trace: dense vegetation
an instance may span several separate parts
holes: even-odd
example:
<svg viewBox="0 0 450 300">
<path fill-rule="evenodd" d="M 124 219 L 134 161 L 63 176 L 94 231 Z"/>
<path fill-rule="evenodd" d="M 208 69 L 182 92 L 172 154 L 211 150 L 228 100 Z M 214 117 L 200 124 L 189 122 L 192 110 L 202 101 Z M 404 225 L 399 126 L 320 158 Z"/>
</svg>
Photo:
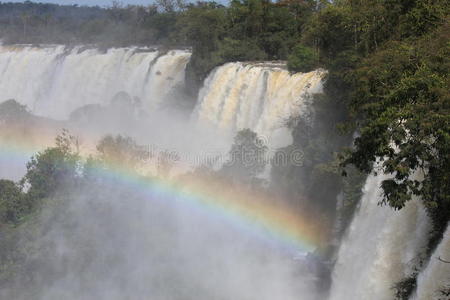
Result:
<svg viewBox="0 0 450 300">
<path fill-rule="evenodd" d="M 339 110 L 330 127 L 343 123 L 360 134 L 346 162 L 355 165 L 364 172 L 369 172 L 376 158 L 384 159 L 383 167 L 386 172 L 395 174 L 395 178 L 384 181 L 385 201 L 395 208 L 402 208 L 412 194 L 421 196 L 431 210 L 441 211 L 438 207 L 449 207 L 449 150 L 448 47 L 449 27 L 447 2 L 442 0 L 426 1 L 388 1 L 342 0 L 333 2 L 306 0 L 290 0 L 274 2 L 263 0 L 234 0 L 226 7 L 213 2 L 201 2 L 186 4 L 181 1 L 158 1 L 155 6 L 124 6 L 115 1 L 109 8 L 65 6 L 27 2 L 22 4 L 0 3 L 1 35 L 6 43 L 94 43 L 106 45 L 138 45 L 159 44 L 167 46 L 190 46 L 193 50 L 186 77 L 195 89 L 214 67 L 228 61 L 251 60 L 289 59 L 288 65 L 292 71 L 307 71 L 320 66 L 329 70 L 326 91 L 333 99 L 328 101 L 328 109 Z M 421 169 L 425 180 L 413 180 L 411 175 Z M 336 149 L 343 145 L 337 142 Z"/>
<path fill-rule="evenodd" d="M 383 181 L 384 203 L 400 210 L 412 196 L 420 196 L 433 219 L 435 231 L 430 243 L 430 250 L 440 237 L 450 218 L 450 162 L 448 154 L 450 150 L 450 107 L 448 74 L 450 69 L 449 60 L 449 11 L 445 1 L 335 1 L 334 5 L 328 5 L 313 15 L 309 21 L 298 45 L 294 48 L 289 60 L 289 65 L 303 71 L 314 66 L 324 66 L 329 72 L 325 88 L 326 94 L 315 101 L 316 123 L 311 129 L 300 122 L 294 131 L 295 142 L 318 160 L 300 181 L 310 186 L 317 173 L 332 169 L 332 151 L 339 151 L 345 144 L 350 145 L 351 139 L 335 136 L 338 130 L 350 133 L 354 131 L 358 134 L 353 148 L 340 154 L 342 166 L 354 165 L 362 172 L 369 173 L 377 160 L 381 160 L 377 170 L 392 174 L 394 178 Z M 287 178 L 291 178 L 292 169 L 287 171 Z M 336 178 L 329 183 L 340 181 Z"/>
<path fill-rule="evenodd" d="M 247 60 L 287 59 L 292 50 L 298 43 L 308 21 L 312 15 L 320 6 L 314 0 L 288 0 L 274 3 L 266 0 L 232 1 L 228 7 L 212 2 L 198 2 L 194 4 L 186 4 L 181 1 L 157 1 L 158 5 L 140 6 L 124 6 L 115 1 L 109 8 L 65 6 L 27 2 L 22 4 L 12 3 L 0 3 L 0 35 L 6 43 L 33 43 L 96 44 L 102 47 L 136 45 L 157 45 L 167 47 L 193 47 L 193 54 L 187 74 L 194 86 L 198 85 L 214 67 L 228 61 Z"/>
<path fill-rule="evenodd" d="M 362 172 L 368 173 L 373 170 L 392 174 L 392 178 L 382 181 L 383 203 L 400 210 L 414 196 L 419 196 L 428 211 L 433 223 L 433 231 L 430 235 L 428 252 L 433 250 L 448 225 L 450 218 L 450 156 L 450 107 L 448 74 L 450 69 L 449 58 L 449 9 L 447 1 L 336 1 L 314 15 L 301 41 L 315 51 L 316 63 L 325 67 L 329 72 L 325 91 L 341 109 L 345 108 L 339 127 L 358 132 L 353 147 L 341 155 L 343 166 L 355 165 Z M 415 274 L 395 286 L 398 299 L 407 299 L 414 288 L 416 281 Z"/>
<path fill-rule="evenodd" d="M 384 202 L 396 209 L 401 209 L 413 195 L 420 196 L 433 219 L 437 236 L 440 237 L 447 224 L 450 214 L 450 188 L 449 184 L 450 162 L 448 154 L 450 150 L 450 105 L 448 88 L 449 54 L 448 42 L 450 34 L 449 30 L 448 7 L 446 1 L 340 1 L 325 8 L 315 15 L 305 36 L 305 42 L 317 49 L 319 62 L 330 71 L 326 89 L 342 107 L 347 107 L 348 120 L 347 125 L 359 132 L 353 147 L 344 157 L 344 164 L 353 164 L 363 172 L 370 172 L 376 159 L 381 160 L 381 169 L 385 172 L 392 174 L 394 178 L 383 181 Z"/>
<path fill-rule="evenodd" d="M 104 46 L 147 45 L 161 45 L 165 47 L 192 47 L 193 54 L 187 70 L 187 77 L 195 93 L 200 83 L 213 68 L 228 61 L 247 60 L 287 60 L 289 70 L 305 72 L 321 66 L 329 71 L 324 94 L 314 100 L 314 113 L 309 124 L 296 119 L 289 123 L 294 131 L 294 144 L 282 151 L 303 150 L 306 163 L 302 166 L 273 167 L 274 188 L 294 202 L 303 197 L 312 200 L 312 205 L 330 213 L 335 207 L 335 195 L 343 189 L 346 205 L 353 209 L 360 195 L 360 187 L 366 174 L 372 171 L 375 163 L 379 161 L 378 170 L 392 174 L 392 178 L 381 183 L 384 193 L 383 203 L 400 210 L 414 195 L 421 198 L 433 220 L 434 230 L 429 244 L 430 252 L 442 236 L 450 218 L 450 102 L 449 92 L 450 50 L 449 43 L 450 31 L 448 2 L 444 0 L 339 0 L 334 1 L 288 0 L 273 2 L 266 0 L 233 0 L 227 7 L 210 1 L 188 4 L 167 0 L 147 7 L 114 5 L 108 8 L 65 6 L 28 3 L 22 4 L 0 3 L 0 33 L 5 43 L 94 43 Z M 0 181 L 0 216 L 4 222 L 16 222 L 24 211 L 30 210 L 29 195 L 39 198 L 47 196 L 52 187 L 67 175 L 76 176 L 65 169 L 68 164 L 58 164 L 58 174 L 53 177 L 46 173 L 47 155 L 62 161 L 74 159 L 71 153 L 54 149 L 64 149 L 63 144 L 48 150 L 29 163 L 25 180 L 31 187 L 25 196 L 14 182 Z M 242 174 L 253 174 L 260 171 L 243 168 Z M 353 146 L 346 151 L 341 150 L 351 145 L 354 131 L 357 135 Z M 104 141 L 103 149 L 107 149 L 107 144 L 121 142 L 116 140 Z M 348 174 L 348 178 L 341 178 L 340 173 Z M 237 136 L 236 147 L 242 147 Z M 41 175 L 48 179 L 41 183 Z"/>
</svg>

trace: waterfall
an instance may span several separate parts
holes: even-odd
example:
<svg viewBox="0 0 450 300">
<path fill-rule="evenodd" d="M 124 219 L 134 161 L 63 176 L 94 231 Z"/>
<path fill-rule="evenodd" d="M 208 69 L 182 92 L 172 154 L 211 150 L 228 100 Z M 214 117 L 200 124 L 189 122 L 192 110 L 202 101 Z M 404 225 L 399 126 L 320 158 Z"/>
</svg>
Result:
<svg viewBox="0 0 450 300">
<path fill-rule="evenodd" d="M 290 74 L 281 64 L 261 63 L 237 63 L 228 63 L 215 69 L 207 78 L 202 89 L 201 89 L 193 117 L 201 126 L 210 126 L 233 135 L 239 129 L 249 128 L 269 139 L 275 138 L 276 131 L 285 127 L 286 120 L 290 117 L 306 113 L 311 99 L 310 95 L 322 91 L 322 79 L 325 73 L 321 70 L 305 73 Z"/>
<path fill-rule="evenodd" d="M 108 103 L 117 92 L 124 91 L 140 99 L 144 107 L 150 110 L 156 108 L 173 87 L 183 82 L 184 78 L 184 70 L 190 56 L 190 52 L 179 50 L 170 51 L 165 54 L 150 49 L 128 48 L 119 48 L 109 49 L 105 52 L 80 46 L 71 48 L 64 46 L 33 47 L 29 46 L 0 46 L 0 102 L 12 98 L 27 106 L 35 114 L 64 120 L 74 110 L 87 104 L 100 103 Z"/>
<path fill-rule="evenodd" d="M 378 204 L 381 199 L 380 183 L 387 177 L 383 175 L 376 176 L 372 175 L 367 180 L 364 189 L 364 194 L 357 212 L 340 247 L 336 264 L 332 275 L 333 281 L 330 293 L 330 299 L 337 300 L 368 299 L 381 300 L 394 298 L 394 292 L 392 288 L 395 283 L 412 274 L 425 253 L 428 233 L 430 229 L 430 223 L 425 210 L 417 199 L 410 200 L 401 211 L 396 211 L 387 206 L 379 206 Z"/>
<path fill-rule="evenodd" d="M 48 46 L 42 47 L 26 46 L 0 46 L 0 102 L 9 99 L 15 99 L 26 106 L 34 114 L 61 120 L 67 119 L 74 110 L 88 104 L 106 104 L 120 91 L 140 99 L 144 110 L 155 111 L 176 87 L 184 83 L 184 72 L 191 54 L 183 50 L 172 50 L 165 53 L 153 49 L 132 47 L 109 49 L 105 51 L 86 47 Z M 322 81 L 326 73 L 322 70 L 292 74 L 287 71 L 283 63 L 250 63 L 236 62 L 217 67 L 206 79 L 200 92 L 191 119 L 198 127 L 211 129 L 213 133 L 209 135 L 197 133 L 174 119 L 166 120 L 166 115 L 146 121 L 143 131 L 137 130 L 143 140 L 154 143 L 162 149 L 171 147 L 193 160 L 202 159 L 205 149 L 215 155 L 227 152 L 230 145 L 227 139 L 241 129 L 250 128 L 263 137 L 268 145 L 275 148 L 290 144 L 286 122 L 290 117 L 308 116 L 311 111 L 312 95 L 322 92 Z M 389 207 L 378 205 L 382 197 L 381 182 L 388 177 L 384 175 L 377 176 L 371 175 L 367 180 L 359 207 L 338 250 L 336 263 L 332 273 L 331 300 L 381 300 L 394 298 L 393 284 L 415 273 L 425 256 L 427 241 L 431 225 L 425 210 L 418 199 L 413 199 L 399 212 Z M 439 259 L 450 261 L 450 225 L 443 239 L 417 277 L 417 287 L 410 299 L 415 300 L 439 298 L 440 291 L 450 288 L 450 265 Z M 11 176 L 10 166 L 14 161 L 7 157 L 0 164 L 6 167 L 0 177 Z M 343 209 L 343 200 L 340 196 L 338 205 Z M 186 169 L 195 164 L 188 160 Z M 194 246 L 191 253 L 199 253 Z M 21 156 L 17 161 L 24 166 Z M 43 139 L 38 135 L 39 142 L 43 144 Z"/>
<path fill-rule="evenodd" d="M 441 293 L 445 290 L 450 293 L 450 263 L 446 263 L 440 260 L 450 261 L 450 226 L 449 224 L 442 240 L 432 255 L 427 265 L 419 275 L 417 281 L 417 289 L 415 293 L 411 298 L 414 300 L 439 299 L 446 300 L 449 295 Z"/>
</svg>

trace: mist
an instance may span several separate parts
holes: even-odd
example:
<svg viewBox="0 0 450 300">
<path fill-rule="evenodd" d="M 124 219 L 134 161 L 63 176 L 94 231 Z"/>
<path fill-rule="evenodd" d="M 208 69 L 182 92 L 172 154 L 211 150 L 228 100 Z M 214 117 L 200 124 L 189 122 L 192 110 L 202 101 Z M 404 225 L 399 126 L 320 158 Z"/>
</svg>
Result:
<svg viewBox="0 0 450 300">
<path fill-rule="evenodd" d="M 292 249 L 269 237 L 267 232 L 243 228 L 240 221 L 225 217 L 220 210 L 213 211 L 184 199 L 182 195 L 162 194 L 150 187 L 143 187 L 128 180 L 100 175 L 91 180 L 77 175 L 42 201 L 39 211 L 5 238 L 5 242 L 20 251 L 7 254 L 14 263 L 8 270 L 14 274 L 0 294 L 2 298 L 25 299 L 204 299 L 313 299 L 319 296 L 317 275 L 314 265 L 296 257 L 307 253 L 300 249 Z M 308 84 L 294 93 L 275 96 L 285 99 L 284 114 L 272 114 L 277 107 L 257 108 L 258 102 L 269 94 L 264 85 L 281 83 L 269 83 L 271 74 L 277 71 L 290 84 L 310 78 L 292 77 L 285 71 L 264 65 L 254 67 L 235 65 L 245 80 L 243 85 L 260 86 L 257 90 L 248 89 L 248 100 L 235 98 L 225 89 L 218 95 L 223 102 L 229 99 L 252 113 L 239 115 L 238 111 L 220 111 L 209 115 L 209 121 L 204 120 L 208 109 L 218 109 L 222 104 L 209 103 L 225 79 L 231 87 L 234 79 L 213 73 L 200 94 L 201 98 L 194 108 L 191 103 L 195 101 L 184 93 L 183 83 L 184 69 L 190 52 L 174 51 L 165 54 L 134 48 L 113 50 L 101 53 L 91 49 L 76 49 L 67 51 L 60 47 L 35 48 L 25 47 L 16 50 L 3 49 L 4 77 L 27 76 L 36 80 L 37 85 L 25 88 L 3 81 L 3 97 L 18 98 L 25 106 L 16 114 L 21 117 L 5 119 L 2 139 L 6 144 L 26 145 L 27 150 L 21 159 L 4 163 L 2 170 L 14 169 L 16 173 L 5 171 L 4 177 L 17 180 L 26 173 L 25 163 L 33 153 L 54 145 L 53 139 L 65 129 L 76 139 L 77 151 L 84 157 L 98 157 L 99 141 L 106 136 L 130 137 L 148 156 L 138 164 L 138 173 L 158 179 L 160 153 L 174 153 L 166 179 L 176 183 L 183 174 L 195 177 L 196 168 L 219 170 L 229 158 L 228 153 L 241 123 L 256 129 L 261 123 L 260 136 L 274 152 L 280 143 L 271 138 L 281 128 L 289 143 L 289 130 L 284 128 L 288 110 L 299 106 L 297 97 L 307 98 Z M 15 73 L 22 56 L 40 63 L 31 73 Z M 101 67 L 96 69 L 101 73 L 83 76 L 84 69 L 93 63 Z M 240 117 L 221 128 L 217 126 L 230 113 Z M 320 91 L 320 73 L 311 75 L 314 91 Z M 18 105 L 11 101 L 2 108 L 10 111 Z M 86 82 L 84 89 L 76 89 L 79 82 Z M 27 136 L 17 135 L 23 130 Z"/>
<path fill-rule="evenodd" d="M 187 203 L 155 194 L 150 190 L 140 190 L 117 181 L 104 180 L 101 184 L 89 184 L 75 190 L 65 190 L 51 201 L 58 204 L 46 209 L 29 224 L 20 228 L 21 234 L 16 246 L 22 250 L 14 255 L 27 254 L 22 269 L 27 272 L 19 272 L 13 286 L 2 290 L 0 295 L 5 299 L 104 299 L 298 299 L 299 295 L 311 300 L 312 291 L 306 268 L 284 253 L 255 238 L 217 216 L 209 214 Z"/>
<path fill-rule="evenodd" d="M 0 299 L 37 300 L 67 299 L 236 300 L 338 300 L 447 299 L 450 294 L 449 241 L 448 145 L 445 41 L 449 29 L 444 0 L 425 5 L 418 1 L 373 3 L 369 1 L 244 1 L 187 3 L 181 0 L 159 0 L 143 7 L 142 1 L 115 1 L 102 8 L 103 1 L 77 1 L 77 5 L 34 3 L 0 3 L 0 246 Z"/>
</svg>

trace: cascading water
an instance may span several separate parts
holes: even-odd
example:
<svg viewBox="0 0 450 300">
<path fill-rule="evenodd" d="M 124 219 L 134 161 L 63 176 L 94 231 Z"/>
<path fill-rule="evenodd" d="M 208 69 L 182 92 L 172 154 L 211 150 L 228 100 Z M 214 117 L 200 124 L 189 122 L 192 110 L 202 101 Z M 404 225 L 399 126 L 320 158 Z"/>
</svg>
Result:
<svg viewBox="0 0 450 300">
<path fill-rule="evenodd" d="M 432 255 L 427 265 L 419 275 L 417 279 L 417 290 L 411 298 L 412 300 L 433 299 L 448 299 L 450 291 L 450 226 L 449 224 L 442 240 Z"/>
<path fill-rule="evenodd" d="M 68 48 L 64 46 L 34 47 L 27 46 L 0 46 L 0 102 L 12 98 L 27 106 L 33 113 L 58 119 L 66 119 L 73 110 L 88 104 L 107 104 L 119 91 L 125 91 L 132 96 L 139 97 L 144 108 L 151 110 L 157 108 L 174 87 L 183 83 L 185 68 L 190 56 L 189 51 L 175 50 L 163 54 L 155 50 L 132 48 L 109 49 L 105 52 L 81 47 Z M 380 184 L 384 176 L 370 176 L 367 181 L 364 194 L 358 211 L 338 252 L 330 295 L 331 300 L 364 299 L 393 299 L 392 285 L 413 273 L 424 255 L 430 223 L 424 209 L 417 200 L 410 201 L 405 208 L 397 212 L 388 207 L 377 206 L 381 196 Z M 286 137 L 285 122 L 291 117 L 305 115 L 310 111 L 311 95 L 320 92 L 325 71 L 319 70 L 308 73 L 289 74 L 282 64 L 266 63 L 229 63 L 215 69 L 205 81 L 191 120 L 201 127 L 209 127 L 215 133 L 232 136 L 238 129 L 249 128 L 264 136 L 272 147 L 281 146 L 277 139 Z M 411 299 L 431 299 L 450 282 L 450 264 L 441 262 L 437 258 L 450 259 L 450 229 L 446 230 L 444 238 L 418 277 L 417 290 Z M 193 139 L 183 131 L 184 138 L 175 137 L 184 152 Z M 218 146 L 221 150 L 230 148 L 224 137 Z M 179 128 L 172 128 L 173 133 Z"/>
<path fill-rule="evenodd" d="M 286 120 L 290 117 L 306 113 L 311 99 L 310 95 L 322 91 L 322 80 L 325 72 L 321 70 L 305 73 L 290 74 L 287 70 L 283 69 L 284 65 L 267 63 L 229 63 L 215 69 L 207 78 L 203 87 L 200 92 L 196 108 L 194 112 L 194 120 L 202 126 L 211 126 L 233 135 L 237 130 L 249 128 L 270 140 L 275 138 L 276 130 L 285 127 Z"/>
<path fill-rule="evenodd" d="M 369 299 L 380 300 L 394 298 L 394 292 L 392 288 L 395 283 L 410 275 L 418 265 L 425 253 L 430 224 L 426 212 L 418 200 L 411 200 L 401 211 L 394 211 L 391 207 L 377 205 L 381 199 L 380 183 L 387 177 L 381 175 L 377 176 L 371 175 L 367 180 L 360 206 L 339 249 L 337 261 L 333 273 L 333 282 L 330 293 L 330 299 L 335 300 Z"/>
<path fill-rule="evenodd" d="M 35 47 L 27 46 L 0 46 L 0 102 L 12 98 L 27 106 L 35 114 L 64 120 L 74 110 L 86 104 L 99 103 L 108 103 L 115 94 L 123 90 L 132 96 L 139 97 L 144 107 L 150 109 L 157 107 L 165 96 L 175 86 L 184 81 L 184 70 L 190 56 L 190 52 L 179 50 L 174 50 L 164 54 L 152 49 L 124 48 L 110 49 L 105 52 L 94 49 L 87 49 L 81 46 L 70 48 L 63 46 Z"/>
</svg>

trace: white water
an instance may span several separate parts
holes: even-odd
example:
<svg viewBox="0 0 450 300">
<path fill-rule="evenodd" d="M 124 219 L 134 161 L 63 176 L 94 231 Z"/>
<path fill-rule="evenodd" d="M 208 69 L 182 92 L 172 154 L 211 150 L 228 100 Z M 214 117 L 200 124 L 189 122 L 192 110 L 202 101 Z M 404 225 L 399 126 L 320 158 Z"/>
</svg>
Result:
<svg viewBox="0 0 450 300">
<path fill-rule="evenodd" d="M 93 103 L 104 104 L 108 103 L 117 92 L 124 91 L 134 97 L 139 97 L 144 107 L 151 110 L 158 106 L 170 90 L 184 80 L 184 70 L 190 56 L 189 52 L 179 50 L 171 51 L 162 56 L 155 50 L 142 51 L 136 48 L 125 48 L 109 49 L 104 53 L 94 49 L 84 49 L 80 46 L 69 49 L 63 46 L 38 47 L 24 46 L 9 47 L 0 45 L 0 102 L 9 99 L 14 99 L 27 106 L 34 114 L 65 120 L 72 111 L 84 105 Z"/>
<path fill-rule="evenodd" d="M 358 211 L 348 230 L 347 236 L 343 240 L 339 250 L 336 265 L 332 275 L 333 281 L 329 299 L 336 300 L 356 300 L 363 299 L 372 300 L 394 299 L 394 292 L 391 287 L 397 282 L 412 273 L 418 264 L 419 258 L 424 256 L 430 225 L 425 211 L 418 200 L 411 200 L 401 211 L 396 211 L 386 206 L 381 207 L 377 204 L 381 199 L 380 185 L 385 176 L 372 176 L 368 178 L 364 190 L 364 194 Z"/>
<path fill-rule="evenodd" d="M 243 63 L 229 63 L 215 69 L 207 78 L 200 92 L 193 118 L 201 127 L 210 126 L 232 135 L 240 129 L 249 128 L 268 139 L 270 144 L 275 144 L 270 140 L 278 138 L 277 134 L 285 128 L 285 123 L 289 117 L 300 115 L 308 111 L 311 98 L 307 96 L 322 91 L 322 78 L 326 72 L 320 70 L 307 73 L 290 74 L 279 65 Z"/>
<path fill-rule="evenodd" d="M 157 50 L 132 48 L 121 48 L 109 49 L 105 52 L 80 46 L 69 48 L 62 46 L 35 47 L 31 46 L 0 46 L 0 102 L 9 99 L 14 99 L 20 103 L 26 105 L 31 112 L 37 115 L 63 120 L 68 118 L 71 112 L 87 104 L 102 104 L 107 105 L 118 92 L 124 91 L 132 97 L 138 97 L 147 111 L 153 111 L 159 107 L 176 86 L 184 84 L 184 71 L 190 57 L 190 52 L 175 49 L 162 56 Z M 291 144 L 291 136 L 285 125 L 288 118 L 309 112 L 310 95 L 322 91 L 322 78 L 326 72 L 320 70 L 304 74 L 291 74 L 285 70 L 283 64 L 269 63 L 230 63 L 215 69 L 208 77 L 200 93 L 192 118 L 203 133 L 206 127 L 207 133 L 220 134 L 224 140 L 229 141 L 239 129 L 249 128 L 257 132 L 265 138 L 267 143 L 275 148 Z"/>
<path fill-rule="evenodd" d="M 415 294 L 410 298 L 414 300 L 443 299 L 449 299 L 440 292 L 445 289 L 450 290 L 450 263 L 446 263 L 439 260 L 450 261 L 450 226 L 449 224 L 442 240 L 435 251 L 432 255 L 427 265 L 419 275 L 417 281 L 417 289 Z"/>
<path fill-rule="evenodd" d="M 159 106 L 171 89 L 183 82 L 184 70 L 190 55 L 187 51 L 173 51 L 161 56 L 155 51 L 141 52 L 134 48 L 109 49 L 105 54 L 92 48 L 82 51 L 80 47 L 68 49 L 62 46 L 41 48 L 29 47 L 0 47 L 0 101 L 13 98 L 28 106 L 33 113 L 60 119 L 65 119 L 75 109 L 87 104 L 98 103 L 108 103 L 117 92 L 124 91 L 141 99 L 144 107 L 151 111 Z M 387 207 L 379 207 L 380 193 L 379 185 L 384 177 L 370 176 L 366 184 L 364 196 L 360 207 L 339 250 L 337 263 L 333 275 L 330 299 L 393 299 L 392 285 L 412 272 L 417 263 L 416 258 L 423 255 L 430 223 L 418 201 L 413 201 L 398 213 Z M 302 74 L 290 74 L 280 66 L 256 64 L 230 63 L 218 68 L 208 76 L 200 93 L 197 106 L 192 118 L 201 126 L 210 127 L 214 131 L 232 135 L 239 129 L 250 128 L 269 139 L 270 145 L 279 145 L 277 138 L 286 136 L 284 123 L 289 117 L 304 114 L 309 111 L 310 99 L 309 95 L 321 91 L 324 72 L 318 71 Z M 417 292 L 413 299 L 431 299 L 443 285 L 450 282 L 449 265 L 438 261 L 437 256 L 449 260 L 450 246 L 448 229 L 446 236 L 419 277 Z M 193 140 L 180 139 L 183 148 Z"/>
<path fill-rule="evenodd" d="M 133 97 L 139 97 L 146 111 L 152 111 L 161 106 L 176 86 L 184 84 L 184 71 L 191 54 L 187 51 L 177 50 L 161 55 L 152 49 L 122 48 L 110 49 L 104 52 L 79 46 L 72 48 L 61 46 L 34 47 L 30 46 L 0 46 L 0 102 L 9 99 L 14 99 L 27 106 L 31 113 L 64 121 L 76 109 L 89 104 L 102 104 L 107 105 L 118 92 L 124 91 Z M 200 93 L 192 118 L 199 127 L 186 129 L 186 124 L 181 125 L 173 118 L 159 114 L 152 114 L 148 121 L 144 134 L 133 132 L 116 131 L 127 127 L 127 119 L 119 119 L 110 124 L 101 120 L 96 124 L 91 124 L 90 132 L 96 131 L 91 127 L 101 127 L 102 134 L 111 133 L 130 134 L 142 143 L 156 145 L 161 148 L 174 150 L 189 157 L 186 161 L 197 160 L 204 161 L 212 156 L 226 157 L 232 138 L 238 129 L 249 128 L 264 136 L 266 143 L 275 148 L 291 144 L 290 132 L 285 127 L 285 122 L 289 117 L 307 112 L 310 102 L 310 94 L 321 91 L 324 71 L 317 71 L 305 74 L 291 74 L 283 69 L 284 65 L 271 63 L 259 64 L 229 63 L 216 69 L 206 80 L 203 88 Z M 202 141 L 199 146 L 194 145 L 198 139 Z M 83 134 L 71 128 L 78 136 Z M 158 130 L 170 126 L 171 130 Z M 197 136 L 193 141 L 191 135 Z"/>
</svg>

